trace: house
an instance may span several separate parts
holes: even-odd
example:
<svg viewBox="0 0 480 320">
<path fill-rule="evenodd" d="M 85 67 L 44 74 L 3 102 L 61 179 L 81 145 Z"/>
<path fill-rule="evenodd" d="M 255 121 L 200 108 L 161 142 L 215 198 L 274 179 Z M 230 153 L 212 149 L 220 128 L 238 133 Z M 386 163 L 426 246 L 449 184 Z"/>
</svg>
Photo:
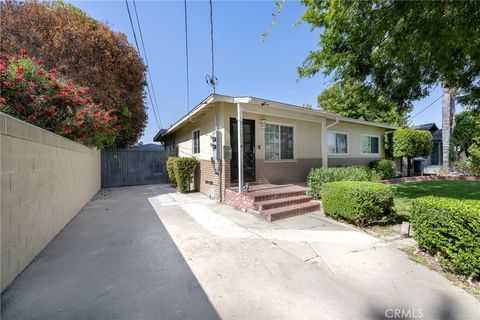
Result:
<svg viewBox="0 0 480 320">
<path fill-rule="evenodd" d="M 212 94 L 167 129 L 161 131 L 154 137 L 154 141 L 161 142 L 170 154 L 197 158 L 200 162 L 194 181 L 195 189 L 216 199 L 224 202 L 226 190 L 237 190 L 240 194 L 245 183 L 254 184 L 283 184 L 305 182 L 311 168 L 347 166 L 365 164 L 384 157 L 384 132 L 395 130 L 394 126 L 343 117 L 338 115 L 308 108 L 254 97 L 236 97 Z M 238 129 L 238 119 L 242 119 L 243 125 Z M 244 141 L 239 148 L 238 140 Z"/>
<path fill-rule="evenodd" d="M 432 152 L 429 156 L 425 158 L 425 164 L 424 173 L 428 174 L 433 173 L 437 170 L 442 167 L 443 163 L 442 150 L 442 130 L 437 127 L 435 123 L 426 123 L 428 124 L 423 124 L 411 126 L 411 129 L 417 130 L 421 130 L 430 131 L 432 135 L 433 145 Z"/>
</svg>

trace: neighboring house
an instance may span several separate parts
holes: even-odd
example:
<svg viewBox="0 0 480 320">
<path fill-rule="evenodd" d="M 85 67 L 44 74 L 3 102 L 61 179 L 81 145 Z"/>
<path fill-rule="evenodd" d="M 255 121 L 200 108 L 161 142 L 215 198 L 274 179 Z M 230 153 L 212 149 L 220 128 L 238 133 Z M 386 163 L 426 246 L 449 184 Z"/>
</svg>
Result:
<svg viewBox="0 0 480 320">
<path fill-rule="evenodd" d="M 384 158 L 384 132 L 395 130 L 394 126 L 343 117 L 338 115 L 308 108 L 252 97 L 234 97 L 215 94 L 209 96 L 187 114 L 166 130 L 161 130 L 153 139 L 162 143 L 170 154 L 198 158 L 200 164 L 195 176 L 195 189 L 219 200 L 224 199 L 225 188 L 238 184 L 239 176 L 238 163 L 243 161 L 243 182 L 249 182 L 278 184 L 285 183 L 305 182 L 311 168 L 347 166 L 359 164 L 367 164 L 372 160 Z M 242 135 L 238 133 L 237 121 L 239 117 L 243 120 L 243 160 L 238 155 L 238 137 Z M 217 152 L 213 151 L 212 144 L 216 135 Z"/>
<path fill-rule="evenodd" d="M 435 123 L 426 123 L 428 124 L 423 124 L 411 126 L 411 129 L 417 130 L 421 130 L 430 131 L 432 134 L 433 146 L 432 150 L 432 154 L 426 157 L 424 173 L 435 173 L 435 171 L 441 168 L 443 164 L 442 151 L 442 130 L 437 127 Z"/>
<path fill-rule="evenodd" d="M 150 151 L 163 151 L 164 149 L 164 147 L 160 144 L 148 143 L 150 144 L 140 144 L 133 146 L 133 149 L 139 150 Z"/>
</svg>

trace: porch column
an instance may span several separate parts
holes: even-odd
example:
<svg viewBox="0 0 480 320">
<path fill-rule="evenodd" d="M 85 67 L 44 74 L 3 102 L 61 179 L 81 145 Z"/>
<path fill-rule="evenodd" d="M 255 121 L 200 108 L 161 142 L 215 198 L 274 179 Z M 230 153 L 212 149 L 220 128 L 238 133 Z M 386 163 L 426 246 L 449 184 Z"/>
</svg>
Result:
<svg viewBox="0 0 480 320">
<path fill-rule="evenodd" d="M 241 103 L 237 103 L 237 134 L 238 156 L 238 193 L 242 193 L 243 183 L 244 185 L 243 174 L 243 114 L 242 105 Z"/>
<path fill-rule="evenodd" d="M 323 168 L 327 168 L 328 166 L 328 158 L 327 139 L 327 128 L 326 119 L 324 118 L 322 122 L 321 139 L 322 161 L 322 166 Z"/>
</svg>

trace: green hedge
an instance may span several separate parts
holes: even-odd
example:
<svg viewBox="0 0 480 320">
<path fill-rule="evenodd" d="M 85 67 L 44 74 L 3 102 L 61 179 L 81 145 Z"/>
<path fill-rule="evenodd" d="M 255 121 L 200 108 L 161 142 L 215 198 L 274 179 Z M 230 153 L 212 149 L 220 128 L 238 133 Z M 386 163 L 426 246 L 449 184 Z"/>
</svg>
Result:
<svg viewBox="0 0 480 320">
<path fill-rule="evenodd" d="M 403 157 L 412 158 L 416 157 L 427 156 L 432 153 L 433 144 L 432 139 L 432 135 L 430 131 L 417 130 L 409 129 L 399 129 L 393 132 L 393 156 L 396 158 Z"/>
<path fill-rule="evenodd" d="M 309 174 L 307 179 L 308 191 L 309 194 L 315 197 L 320 197 L 320 195 L 323 184 L 330 182 L 339 181 L 369 181 L 371 178 L 371 173 L 368 167 L 364 166 L 353 166 L 351 167 L 329 168 L 315 168 L 311 170 Z"/>
<path fill-rule="evenodd" d="M 175 169 L 174 164 L 177 158 L 179 157 L 169 157 L 167 160 L 166 164 L 166 168 L 169 180 L 172 184 L 176 185 L 175 174 Z"/>
<path fill-rule="evenodd" d="M 390 179 L 396 178 L 398 175 L 396 168 L 395 162 L 391 160 L 381 159 L 383 160 L 376 160 L 371 162 L 370 164 L 370 168 L 376 172 L 381 180 Z"/>
<path fill-rule="evenodd" d="M 412 225 L 414 229 L 414 237 L 420 247 L 438 257 L 445 267 L 459 274 L 465 275 L 476 279 L 480 279 L 480 200 L 466 200 L 450 199 L 431 196 L 418 198 L 412 202 Z"/>
<path fill-rule="evenodd" d="M 345 220 L 359 226 L 363 226 L 375 222 L 380 222 L 389 221 L 395 218 L 394 203 L 394 194 L 390 186 L 379 183 L 360 181 L 340 181 L 323 184 L 321 191 L 321 195 L 323 207 L 325 214 L 334 218 Z"/>
<path fill-rule="evenodd" d="M 193 174 L 198 164 L 198 160 L 194 158 L 182 157 L 169 157 L 170 165 L 170 170 L 173 166 L 174 179 L 176 184 L 179 191 L 183 193 L 189 191 L 190 187 L 190 183 L 192 179 Z M 167 164 L 167 172 L 168 170 L 168 162 Z M 170 171 L 169 175 L 170 178 Z"/>
</svg>

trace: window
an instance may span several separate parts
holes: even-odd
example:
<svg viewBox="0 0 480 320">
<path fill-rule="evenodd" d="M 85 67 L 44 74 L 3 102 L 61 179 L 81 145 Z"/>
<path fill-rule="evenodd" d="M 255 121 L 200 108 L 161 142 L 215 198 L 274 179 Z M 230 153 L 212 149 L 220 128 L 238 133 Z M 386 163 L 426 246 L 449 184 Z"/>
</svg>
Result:
<svg viewBox="0 0 480 320">
<path fill-rule="evenodd" d="M 287 126 L 275 124 L 265 123 L 265 160 L 294 160 L 294 149 L 293 134 L 294 128 L 291 126 Z"/>
<path fill-rule="evenodd" d="M 328 153 L 331 154 L 348 154 L 348 134 L 346 133 L 328 132 L 327 139 L 327 143 Z"/>
<path fill-rule="evenodd" d="M 192 148 L 193 154 L 197 154 L 200 153 L 200 131 L 199 129 L 192 131 Z"/>
<path fill-rule="evenodd" d="M 361 138 L 361 153 L 364 154 L 379 154 L 379 137 L 377 136 L 362 135 Z"/>
</svg>

